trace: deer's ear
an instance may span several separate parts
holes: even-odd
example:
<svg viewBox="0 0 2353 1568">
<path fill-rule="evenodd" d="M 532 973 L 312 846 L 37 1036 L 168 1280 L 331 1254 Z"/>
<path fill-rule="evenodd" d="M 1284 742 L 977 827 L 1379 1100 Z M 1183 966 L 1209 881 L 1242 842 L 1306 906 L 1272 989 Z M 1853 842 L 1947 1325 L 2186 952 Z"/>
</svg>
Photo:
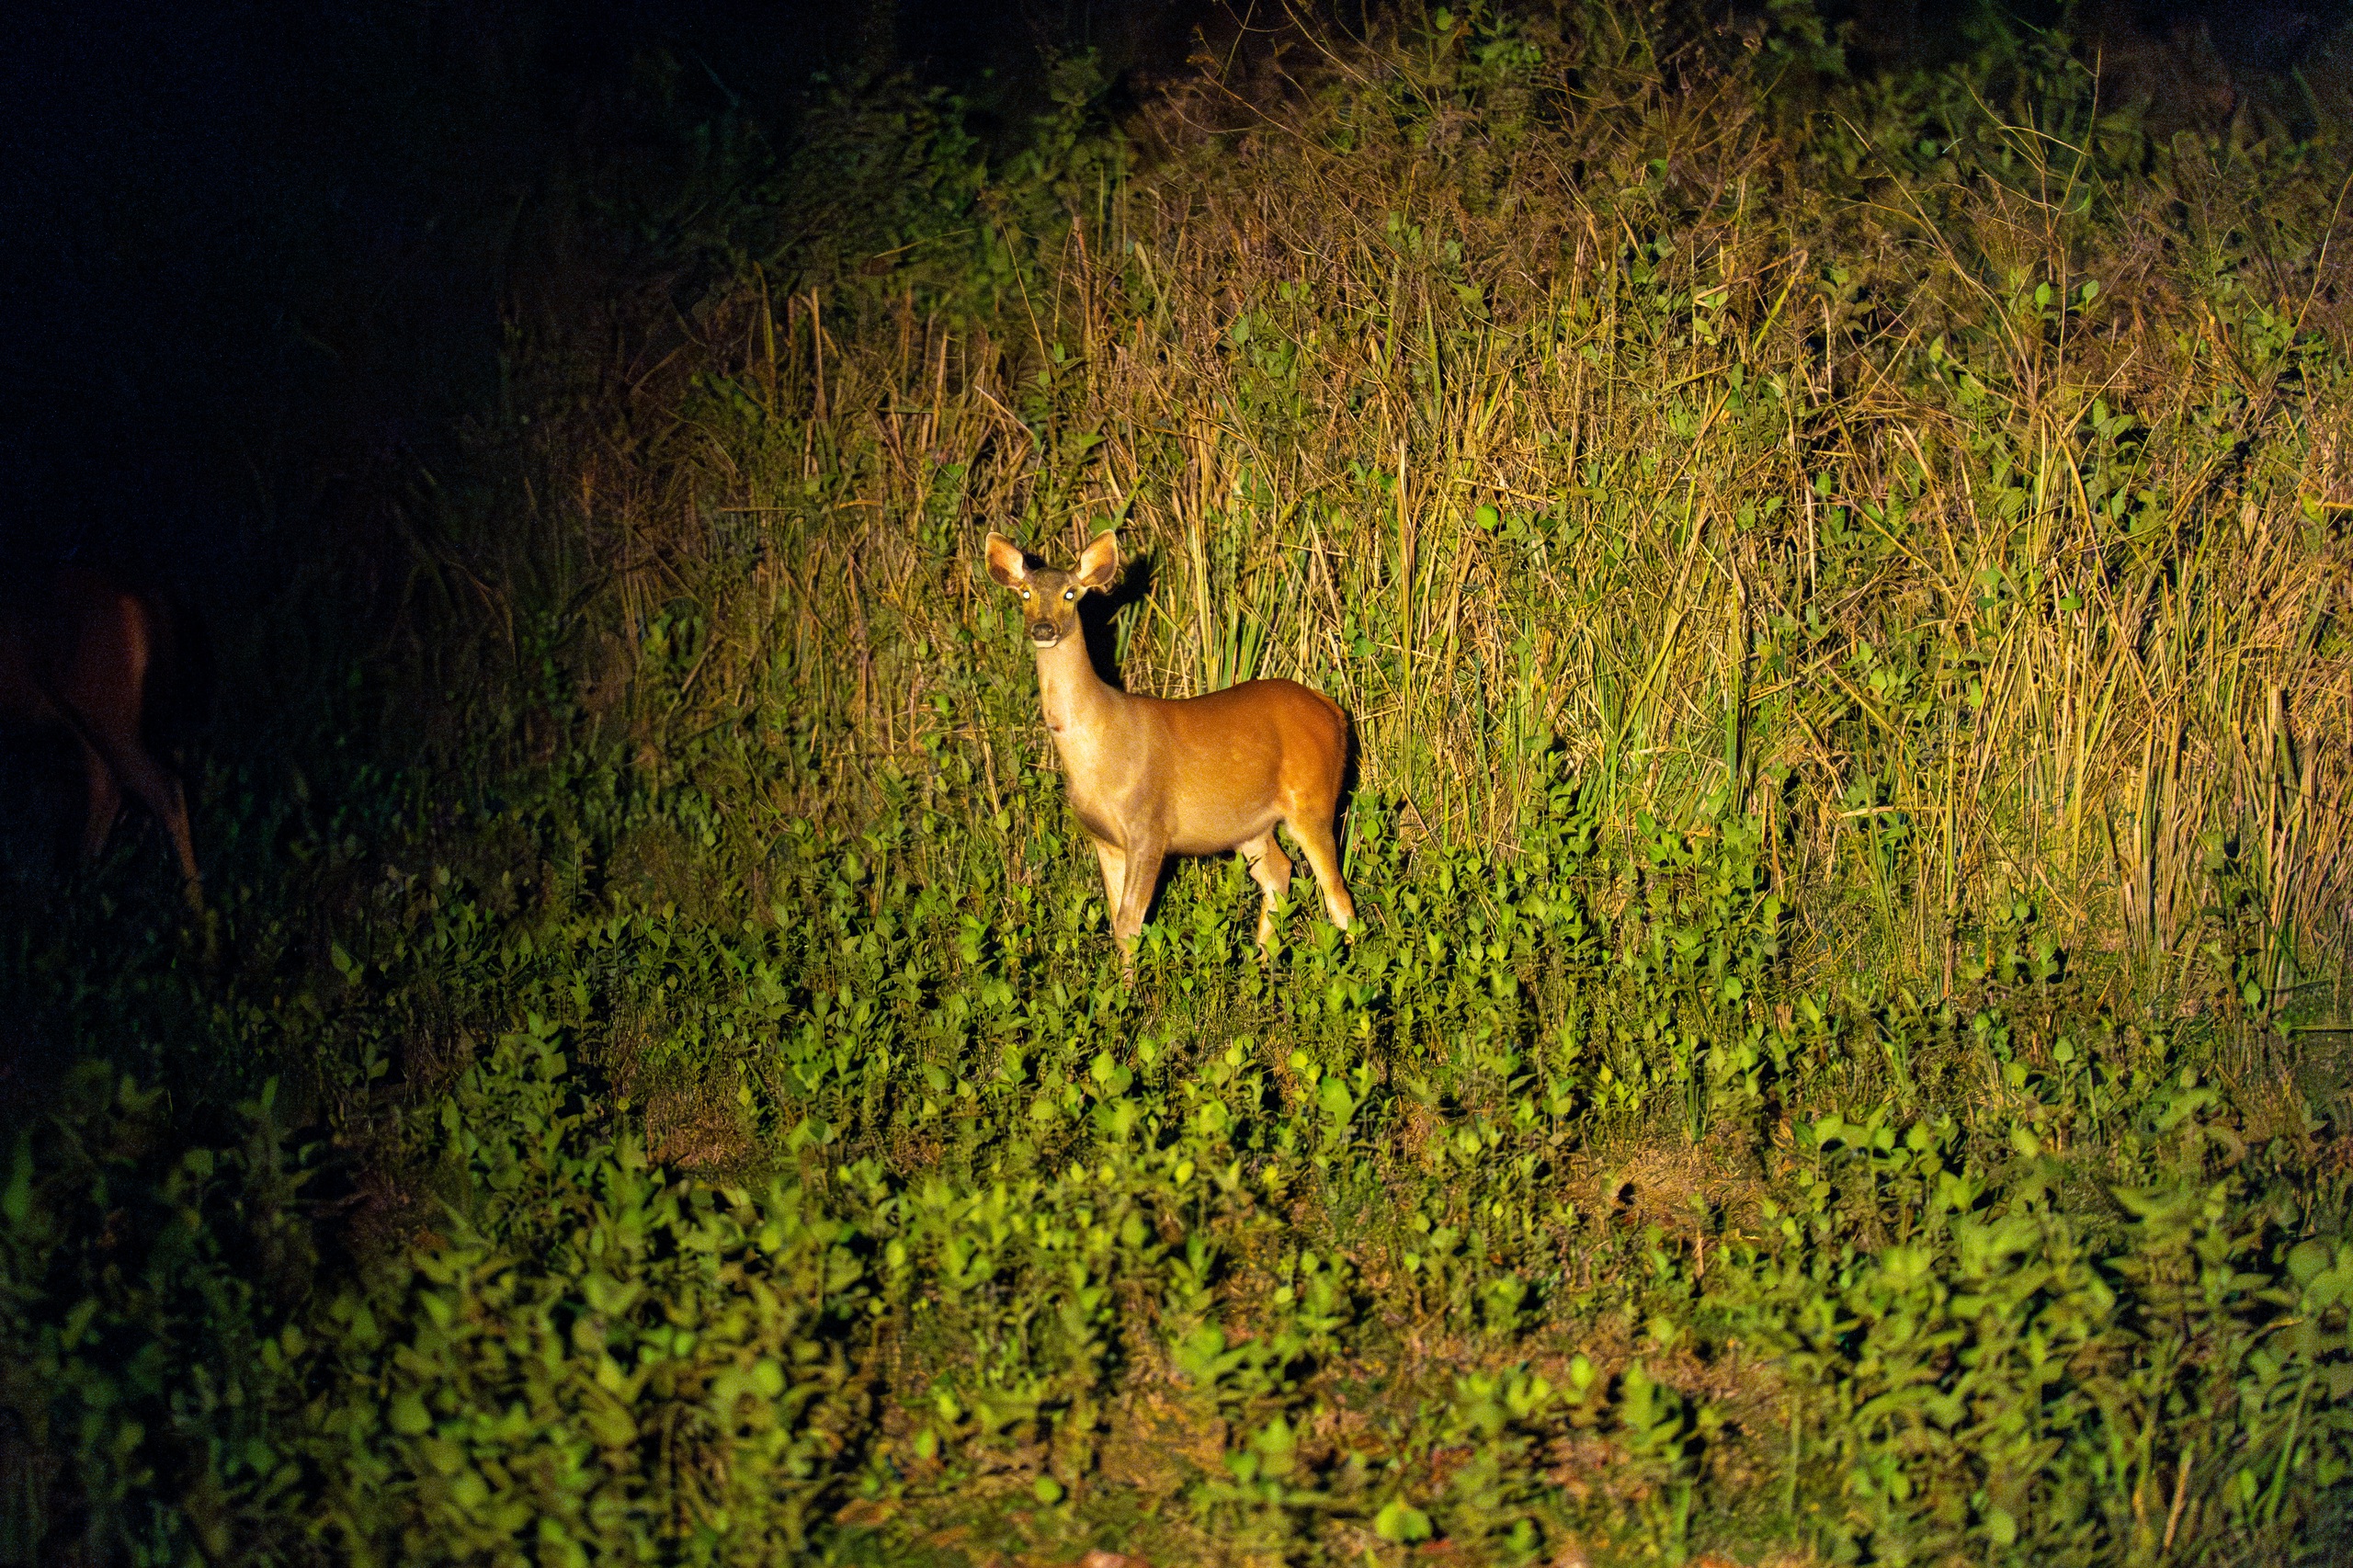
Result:
<svg viewBox="0 0 2353 1568">
<path fill-rule="evenodd" d="M 988 573 L 998 584 L 1008 588 L 1016 587 L 1027 580 L 1028 573 L 1022 551 L 1005 536 L 993 530 L 986 536 L 985 553 Z"/>
<path fill-rule="evenodd" d="M 1075 574 L 1076 579 L 1084 587 L 1095 591 L 1108 591 L 1116 578 L 1120 562 L 1120 552 L 1115 532 L 1106 532 L 1096 537 L 1081 554 Z"/>
</svg>

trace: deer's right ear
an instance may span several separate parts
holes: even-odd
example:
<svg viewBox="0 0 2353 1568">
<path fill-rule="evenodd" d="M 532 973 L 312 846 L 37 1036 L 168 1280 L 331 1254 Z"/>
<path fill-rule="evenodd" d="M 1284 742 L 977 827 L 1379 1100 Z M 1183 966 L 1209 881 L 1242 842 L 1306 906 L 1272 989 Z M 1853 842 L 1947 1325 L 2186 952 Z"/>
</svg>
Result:
<svg viewBox="0 0 2353 1568">
<path fill-rule="evenodd" d="M 1028 574 L 1022 550 L 1004 536 L 993 530 L 987 534 L 985 547 L 986 563 L 990 574 L 998 584 L 1008 588 L 1016 587 L 1026 579 Z"/>
</svg>

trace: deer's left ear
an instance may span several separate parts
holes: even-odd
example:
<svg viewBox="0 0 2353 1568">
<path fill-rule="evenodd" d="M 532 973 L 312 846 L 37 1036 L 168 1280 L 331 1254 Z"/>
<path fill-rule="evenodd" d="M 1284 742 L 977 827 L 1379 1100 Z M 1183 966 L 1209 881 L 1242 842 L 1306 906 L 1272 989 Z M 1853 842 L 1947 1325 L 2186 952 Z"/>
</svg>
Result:
<svg viewBox="0 0 2353 1568">
<path fill-rule="evenodd" d="M 986 536 L 985 555 L 988 573 L 1000 585 L 1008 588 L 1016 587 L 1027 579 L 1028 573 L 1022 551 L 1008 539 L 993 530 Z"/>
<path fill-rule="evenodd" d="M 1086 547 L 1080 556 L 1075 576 L 1082 586 L 1097 592 L 1108 591 L 1116 578 L 1120 562 L 1120 552 L 1115 532 L 1106 532 L 1096 537 Z"/>
</svg>

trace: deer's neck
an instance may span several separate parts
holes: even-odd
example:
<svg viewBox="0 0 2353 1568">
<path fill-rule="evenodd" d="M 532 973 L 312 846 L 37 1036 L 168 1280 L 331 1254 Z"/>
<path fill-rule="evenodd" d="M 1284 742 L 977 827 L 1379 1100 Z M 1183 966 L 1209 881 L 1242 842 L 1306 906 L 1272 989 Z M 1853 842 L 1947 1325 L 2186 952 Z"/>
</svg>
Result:
<svg viewBox="0 0 2353 1568">
<path fill-rule="evenodd" d="M 1103 682 L 1094 669 L 1082 637 L 1071 637 L 1051 648 L 1038 649 L 1037 659 L 1044 717 L 1057 746 L 1068 763 L 1089 754 L 1119 710 L 1124 696 Z"/>
</svg>

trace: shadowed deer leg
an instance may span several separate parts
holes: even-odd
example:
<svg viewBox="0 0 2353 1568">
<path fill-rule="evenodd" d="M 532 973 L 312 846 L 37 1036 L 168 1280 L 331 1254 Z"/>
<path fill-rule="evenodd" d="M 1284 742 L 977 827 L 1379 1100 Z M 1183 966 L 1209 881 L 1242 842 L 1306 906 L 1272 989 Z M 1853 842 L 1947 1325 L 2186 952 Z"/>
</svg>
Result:
<svg viewBox="0 0 2353 1568">
<path fill-rule="evenodd" d="M 1287 893 L 1294 865 L 1279 847 L 1271 828 L 1267 833 L 1242 845 L 1238 851 L 1245 860 L 1252 877 L 1264 892 L 1264 902 L 1256 933 L 1257 945 L 1263 949 L 1271 946 L 1275 934 L 1275 915 L 1278 904 Z"/>
<path fill-rule="evenodd" d="M 81 846 L 84 862 L 94 861 L 102 852 L 120 812 L 121 791 L 115 771 L 98 750 L 85 740 L 81 744 L 86 780 L 86 812 Z"/>
<path fill-rule="evenodd" d="M 193 912 L 203 914 L 200 876 L 194 853 L 183 784 L 141 748 L 105 743 L 93 727 L 75 725 L 84 754 L 90 807 L 84 835 L 85 858 L 94 858 L 102 849 L 119 813 L 125 786 L 165 828 L 184 877 L 184 893 Z"/>
</svg>

